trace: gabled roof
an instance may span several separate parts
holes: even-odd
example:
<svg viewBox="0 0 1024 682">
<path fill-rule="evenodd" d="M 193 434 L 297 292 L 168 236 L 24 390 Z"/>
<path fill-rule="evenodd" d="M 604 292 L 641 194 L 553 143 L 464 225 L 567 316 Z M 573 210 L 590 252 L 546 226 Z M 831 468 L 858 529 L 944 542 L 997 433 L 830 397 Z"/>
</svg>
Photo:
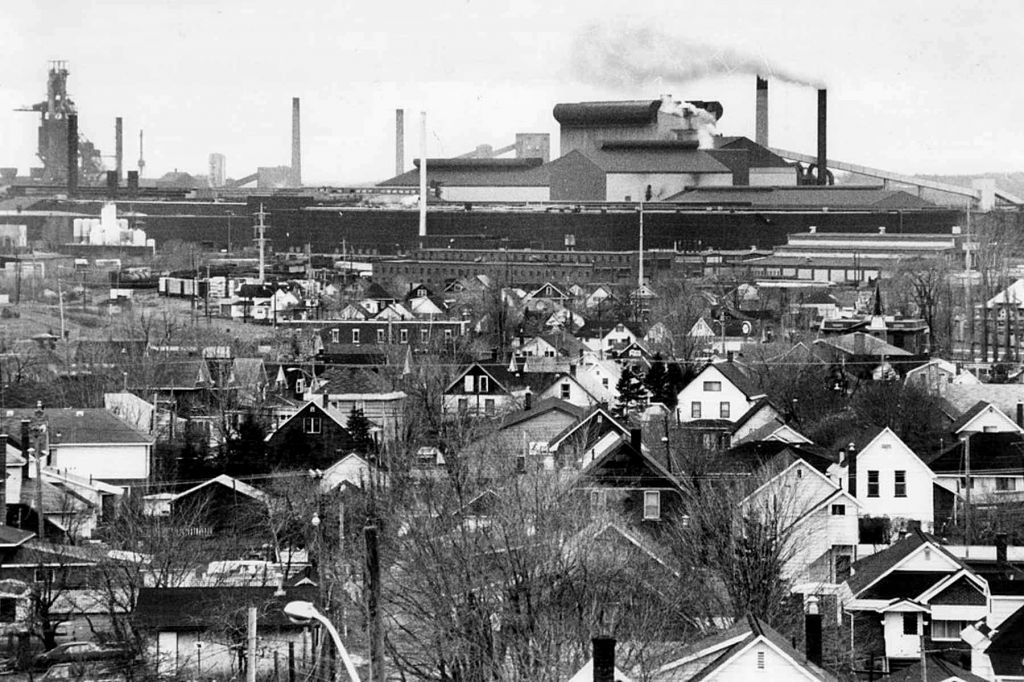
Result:
<svg viewBox="0 0 1024 682">
<path fill-rule="evenodd" d="M 938 655 L 932 654 L 926 654 L 924 663 L 919 661 L 885 678 L 886 682 L 987 682 L 986 679 L 969 671 L 957 666 Z"/>
<path fill-rule="evenodd" d="M 837 349 L 849 355 L 884 356 L 888 357 L 897 356 L 911 356 L 910 352 L 892 345 L 875 337 L 863 332 L 855 332 L 847 334 L 816 339 L 813 344 Z M 859 348 L 858 344 L 863 344 Z"/>
<path fill-rule="evenodd" d="M 1013 613 L 996 628 L 995 635 L 991 637 L 991 642 L 985 650 L 989 658 L 995 673 L 1001 676 L 1024 676 L 1024 660 L 1021 655 L 1024 645 L 1024 606 Z"/>
<path fill-rule="evenodd" d="M 396 300 L 398 299 L 376 282 L 370 282 L 362 294 L 362 298 L 366 299 L 381 300 Z"/>
<path fill-rule="evenodd" d="M 965 412 L 951 425 L 950 430 L 953 434 L 958 434 L 963 431 L 979 416 L 986 413 L 993 413 L 1008 425 L 1011 431 L 1018 433 L 1024 432 L 1020 426 L 1004 412 L 990 402 L 986 401 L 980 401 Z"/>
<path fill-rule="evenodd" d="M 764 391 L 759 388 L 753 378 L 747 375 L 739 363 L 727 361 L 711 362 L 703 368 L 691 382 L 703 381 L 702 374 L 712 368 L 717 370 L 731 383 L 749 399 L 757 398 L 765 395 Z"/>
<path fill-rule="evenodd" d="M 945 556 L 959 567 L 970 570 L 963 562 L 948 551 L 933 537 L 916 528 L 902 539 L 883 550 L 854 563 L 852 567 L 852 574 L 847 583 L 854 597 L 865 591 L 893 571 L 907 558 L 926 545 Z"/>
<path fill-rule="evenodd" d="M 602 468 L 609 464 L 621 453 L 648 467 L 655 479 L 662 479 L 676 489 L 682 490 L 682 485 L 677 477 L 669 471 L 647 451 L 646 447 L 641 446 L 639 451 L 632 446 L 628 439 L 620 439 L 620 443 L 586 465 L 579 473 L 577 477 L 578 482 L 589 480 L 599 485 L 603 482 L 618 483 L 622 481 L 614 472 L 605 477 L 601 472 Z M 630 475 L 628 480 L 629 488 L 656 487 L 656 482 L 652 479 Z"/>
<path fill-rule="evenodd" d="M 720 453 L 710 462 L 711 470 L 724 472 L 735 471 L 748 472 L 757 470 L 777 461 L 785 462 L 799 459 L 806 462 L 817 471 L 824 473 L 836 462 L 827 450 L 811 445 L 793 444 L 780 441 L 770 441 L 761 440 L 744 442 Z"/>
<path fill-rule="evenodd" d="M 585 409 L 557 398 L 549 398 L 537 402 L 528 410 L 524 409 L 511 414 L 504 419 L 500 429 L 504 430 L 531 420 L 546 413 L 556 411 L 561 412 L 577 420 L 581 419 L 585 414 Z"/>
<path fill-rule="evenodd" d="M 169 498 L 170 503 L 185 497 L 189 496 L 202 489 L 215 485 L 221 485 L 233 492 L 241 494 L 259 501 L 263 501 L 266 497 L 265 493 L 249 484 L 234 478 L 225 474 L 221 474 L 179 493 L 175 494 Z"/>
<path fill-rule="evenodd" d="M 788 660 L 792 668 L 800 672 L 809 680 L 835 682 L 838 678 L 810 662 L 786 640 L 784 636 L 756 617 L 749 614 L 746 618 L 727 630 L 696 642 L 685 649 L 682 656 L 658 669 L 657 674 L 667 673 L 686 664 L 707 660 L 707 664 L 687 679 L 691 682 L 707 679 L 759 643 L 770 647 L 779 655 Z"/>
<path fill-rule="evenodd" d="M 46 408 L 42 418 L 46 424 L 50 444 L 55 446 L 65 444 L 148 444 L 153 442 L 151 438 L 141 433 L 106 409 L 98 408 Z M 0 432 L 20 433 L 20 420 L 25 419 L 35 421 L 35 410 L 27 408 L 6 409 L 0 413 Z"/>
<path fill-rule="evenodd" d="M 552 449 L 556 449 L 570 437 L 593 424 L 595 420 L 602 420 L 602 424 L 607 424 L 610 430 L 614 430 L 619 432 L 624 436 L 629 436 L 630 432 L 628 428 L 620 423 L 604 406 L 597 405 L 581 418 L 579 422 L 568 427 L 550 441 L 549 446 Z"/>
<path fill-rule="evenodd" d="M 347 426 L 340 421 L 331 411 L 326 410 L 314 401 L 308 401 L 286 420 L 275 430 L 267 435 L 265 440 L 269 441 L 274 435 L 282 430 L 288 424 L 297 419 L 306 412 L 307 408 L 311 408 L 321 416 L 328 419 L 347 431 Z"/>
<path fill-rule="evenodd" d="M 444 392 L 448 393 L 461 383 L 466 376 L 475 368 L 478 368 L 492 380 L 498 388 L 507 393 L 511 393 L 510 385 L 506 382 L 513 376 L 505 368 L 492 365 L 486 366 L 480 363 L 474 362 L 465 367 L 445 389 Z"/>
<path fill-rule="evenodd" d="M 0 548 L 10 548 L 20 546 L 30 539 L 35 537 L 35 533 L 4 525 L 0 525 Z"/>
<path fill-rule="evenodd" d="M 972 433 L 970 437 L 971 459 L 971 469 L 973 473 L 1018 472 L 1024 471 L 1024 433 L 985 433 Z M 959 440 L 939 453 L 926 464 L 935 472 L 963 474 L 965 458 L 965 442 Z"/>
</svg>

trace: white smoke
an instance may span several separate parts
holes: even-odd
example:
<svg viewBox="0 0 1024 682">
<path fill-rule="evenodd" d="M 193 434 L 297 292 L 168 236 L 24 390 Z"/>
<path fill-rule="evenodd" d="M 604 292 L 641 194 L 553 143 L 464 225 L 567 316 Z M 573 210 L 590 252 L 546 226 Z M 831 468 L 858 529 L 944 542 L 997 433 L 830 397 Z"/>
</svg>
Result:
<svg viewBox="0 0 1024 682">
<path fill-rule="evenodd" d="M 739 49 L 702 43 L 647 27 L 634 27 L 610 24 L 591 24 L 576 36 L 571 47 L 570 59 L 574 73 L 583 82 L 598 86 L 635 87 L 646 82 L 657 79 L 679 83 L 710 77 L 739 73 L 756 74 L 766 78 L 814 87 L 823 87 L 819 79 L 779 67 L 769 62 L 765 57 L 749 53 Z"/>
<path fill-rule="evenodd" d="M 712 113 L 689 102 L 674 101 L 669 95 L 663 95 L 660 110 L 663 113 L 676 116 L 686 121 L 687 125 L 693 130 L 697 138 L 700 149 L 714 149 L 714 137 L 717 133 L 717 120 Z"/>
</svg>

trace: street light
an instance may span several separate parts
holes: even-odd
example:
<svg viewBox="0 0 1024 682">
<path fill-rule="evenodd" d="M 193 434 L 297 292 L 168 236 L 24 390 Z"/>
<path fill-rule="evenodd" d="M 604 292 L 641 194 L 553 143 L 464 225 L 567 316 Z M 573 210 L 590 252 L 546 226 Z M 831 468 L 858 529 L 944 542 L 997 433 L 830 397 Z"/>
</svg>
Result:
<svg viewBox="0 0 1024 682">
<path fill-rule="evenodd" d="M 307 624 L 311 621 L 317 621 L 327 630 L 339 652 L 349 678 L 353 682 L 360 682 L 358 674 L 337 630 L 331 622 L 309 601 L 292 601 L 285 605 L 283 611 L 294 624 Z M 343 682 L 342 670 L 338 668 L 335 676 L 337 682 Z"/>
</svg>

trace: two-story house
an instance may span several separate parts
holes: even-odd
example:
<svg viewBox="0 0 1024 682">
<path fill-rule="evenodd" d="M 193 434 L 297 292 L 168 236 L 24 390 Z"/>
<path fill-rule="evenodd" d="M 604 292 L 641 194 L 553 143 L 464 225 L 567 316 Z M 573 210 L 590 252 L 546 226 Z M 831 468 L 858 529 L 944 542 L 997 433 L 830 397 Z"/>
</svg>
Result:
<svg viewBox="0 0 1024 682">
<path fill-rule="evenodd" d="M 309 467 L 324 469 L 354 449 L 356 444 L 345 423 L 333 411 L 327 410 L 315 402 L 309 402 L 266 437 L 267 446 L 271 453 L 271 458 L 280 465 L 305 468 Z"/>
<path fill-rule="evenodd" d="M 847 448 L 841 474 L 845 482 L 845 488 L 859 500 L 863 517 L 888 518 L 893 526 L 907 525 L 914 521 L 928 533 L 933 528 L 936 475 L 890 428 L 875 428 L 863 433 Z"/>
<path fill-rule="evenodd" d="M 681 423 L 705 419 L 717 419 L 734 422 L 744 416 L 765 393 L 758 387 L 754 378 L 738 363 L 727 360 L 708 364 L 678 393 L 676 413 L 677 422 Z"/>
</svg>

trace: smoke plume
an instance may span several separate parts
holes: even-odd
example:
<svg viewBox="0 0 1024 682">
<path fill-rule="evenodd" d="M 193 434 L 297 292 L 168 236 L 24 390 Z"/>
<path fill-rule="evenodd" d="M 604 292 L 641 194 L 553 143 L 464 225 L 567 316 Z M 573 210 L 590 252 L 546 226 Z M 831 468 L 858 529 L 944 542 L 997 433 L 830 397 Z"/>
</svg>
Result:
<svg viewBox="0 0 1024 682">
<path fill-rule="evenodd" d="M 822 86 L 818 79 L 782 68 L 769 62 L 765 57 L 733 48 L 701 43 L 646 27 L 593 24 L 578 34 L 574 40 L 570 55 L 573 70 L 580 81 L 599 86 L 635 87 L 639 83 L 659 79 L 669 82 L 680 83 L 710 77 L 741 73 L 759 75 L 763 77 L 817 88 Z"/>
</svg>

